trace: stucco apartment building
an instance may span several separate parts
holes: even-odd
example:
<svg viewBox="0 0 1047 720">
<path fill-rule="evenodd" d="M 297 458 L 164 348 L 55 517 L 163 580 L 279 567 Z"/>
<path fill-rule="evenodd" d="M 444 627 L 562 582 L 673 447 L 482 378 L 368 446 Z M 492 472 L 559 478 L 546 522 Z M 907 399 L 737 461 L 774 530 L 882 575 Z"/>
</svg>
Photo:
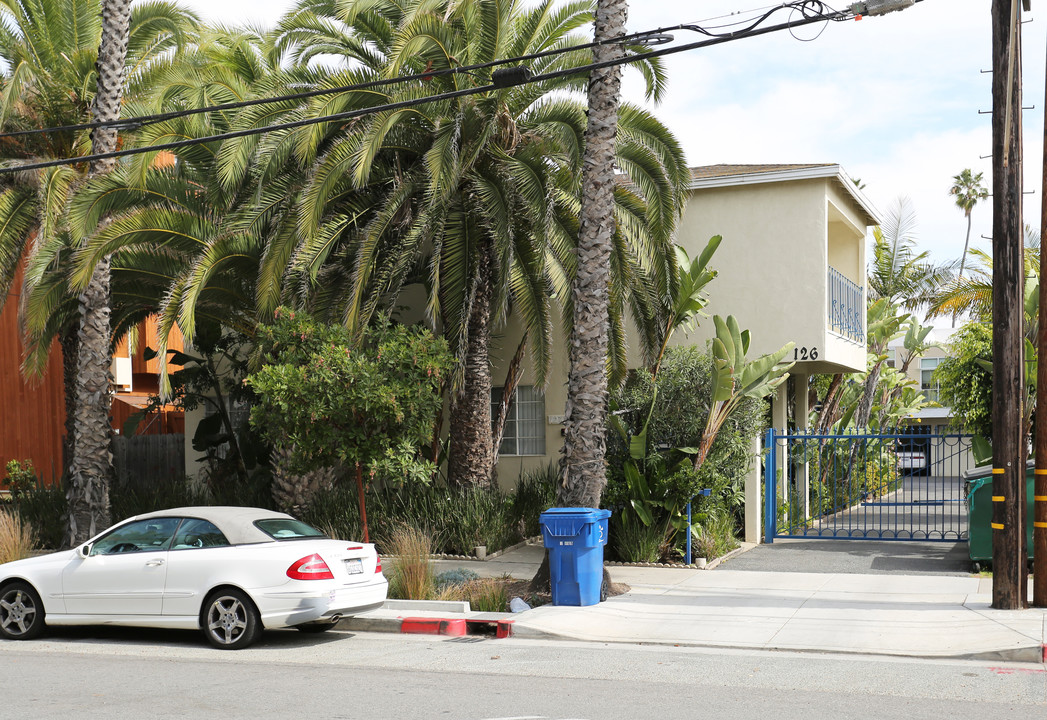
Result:
<svg viewBox="0 0 1047 720">
<path fill-rule="evenodd" d="M 691 169 L 690 192 L 675 240 L 695 258 L 714 234 L 724 239 L 710 263 L 719 275 L 707 288 L 710 299 L 707 314 L 734 315 L 742 327 L 751 331 L 750 358 L 778 350 L 788 342 L 795 342 L 793 376 L 772 401 L 774 427 L 804 426 L 808 413 L 806 392 L 795 393 L 795 387 L 806 387 L 809 375 L 866 370 L 866 262 L 867 230 L 880 222 L 874 207 L 841 167 L 832 163 L 801 165 L 713 165 Z M 525 370 L 501 448 L 498 472 L 500 483 L 512 485 L 522 471 L 543 467 L 558 458 L 566 397 L 567 355 L 562 336 L 556 339 L 546 388 L 537 387 L 530 369 Z M 512 350 L 519 342 L 521 330 L 511 326 L 505 329 L 500 346 L 503 353 L 492 356 L 493 378 L 504 377 Z M 714 332 L 710 319 L 690 333 L 677 332 L 672 345 L 706 344 Z M 629 364 L 634 368 L 642 364 L 636 342 L 630 344 Z"/>
</svg>

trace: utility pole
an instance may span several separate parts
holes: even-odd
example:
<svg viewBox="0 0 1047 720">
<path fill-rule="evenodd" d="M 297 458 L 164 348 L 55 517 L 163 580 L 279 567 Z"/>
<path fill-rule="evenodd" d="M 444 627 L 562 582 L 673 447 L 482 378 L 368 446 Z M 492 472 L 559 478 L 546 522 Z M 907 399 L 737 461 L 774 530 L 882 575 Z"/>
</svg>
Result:
<svg viewBox="0 0 1047 720">
<path fill-rule="evenodd" d="M 1038 313 L 1038 353 L 1035 434 L 1035 465 L 1033 551 L 1034 560 L 1033 579 L 1033 607 L 1047 607 L 1047 280 L 1047 256 L 1041 250 L 1040 259 L 1039 308 Z M 1047 104 L 1045 104 L 1045 118 L 1041 197 L 1041 238 L 1047 237 Z M 1045 103 L 1047 103 L 1047 88 L 1045 88 Z"/>
<path fill-rule="evenodd" d="M 992 607 L 998 609 L 1019 609 L 1025 607 L 1027 595 L 1025 524 L 1025 477 L 1024 440 L 1022 436 L 1023 322 L 1024 269 L 1023 260 L 1021 106 L 1021 57 L 1019 0 L 992 0 L 993 115 L 993 381 L 992 417 L 993 439 L 993 598 Z"/>
</svg>

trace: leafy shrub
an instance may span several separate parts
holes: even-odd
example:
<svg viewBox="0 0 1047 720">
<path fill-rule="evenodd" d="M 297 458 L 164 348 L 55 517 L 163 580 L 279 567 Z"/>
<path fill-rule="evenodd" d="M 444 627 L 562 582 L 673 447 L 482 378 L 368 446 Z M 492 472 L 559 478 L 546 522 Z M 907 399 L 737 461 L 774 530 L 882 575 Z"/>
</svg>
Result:
<svg viewBox="0 0 1047 720">
<path fill-rule="evenodd" d="M 189 480 L 177 480 L 157 482 L 149 485 L 130 483 L 113 487 L 110 491 L 110 501 L 111 517 L 114 522 L 136 515 L 170 508 L 209 504 L 204 489 L 195 487 Z"/>
<path fill-rule="evenodd" d="M 897 468 L 897 457 L 893 447 L 893 441 L 882 442 L 870 443 L 866 450 L 860 470 L 860 482 L 865 493 L 872 498 L 878 498 L 897 490 L 901 481 Z"/>
<path fill-rule="evenodd" d="M 555 505 L 555 485 L 557 470 L 552 463 L 543 468 L 522 473 L 515 490 L 510 499 L 511 506 L 510 511 L 511 518 L 516 521 L 516 527 L 520 539 L 535 537 L 540 534 L 540 514 Z"/>
<path fill-rule="evenodd" d="M 701 524 L 696 526 L 692 538 L 692 557 L 697 558 L 704 558 L 711 559 L 720 557 L 737 548 L 739 544 L 735 536 L 733 521 L 730 516 L 722 512 L 718 512 L 709 515 Z"/>
<path fill-rule="evenodd" d="M 613 513 L 610 521 L 609 540 L 613 554 L 618 559 L 625 562 L 656 562 L 661 561 L 667 535 L 667 527 L 664 521 L 652 523 L 649 527 L 645 525 L 632 515 L 623 513 Z"/>
<path fill-rule="evenodd" d="M 460 586 L 475 580 L 478 580 L 480 576 L 473 571 L 463 568 L 459 568 L 439 573 L 434 580 L 437 593 L 441 593 L 449 587 Z"/>
<path fill-rule="evenodd" d="M 6 464 L 7 475 L 5 483 L 14 498 L 33 491 L 40 485 L 31 460 L 27 459 L 23 461 L 11 460 Z"/>
<path fill-rule="evenodd" d="M 686 539 L 682 509 L 699 490 L 710 489 L 710 495 L 698 502 L 695 517 L 700 524 L 707 513 L 732 524 L 733 533 L 741 532 L 744 520 L 744 482 L 753 461 L 752 440 L 764 430 L 766 419 L 766 401 L 747 398 L 728 419 L 719 432 L 705 461 L 697 472 L 679 465 L 677 448 L 692 448 L 698 445 L 704 431 L 710 407 L 711 359 L 702 347 L 671 347 L 665 355 L 657 381 L 644 369 L 638 371 L 611 397 L 629 437 L 635 437 L 647 422 L 648 457 L 643 458 L 640 470 L 648 492 L 646 498 L 637 497 L 637 483 L 629 483 L 624 472 L 631 459 L 629 446 L 612 427 L 607 432 L 608 483 L 602 504 L 617 514 L 631 511 L 637 501 L 645 503 L 653 516 L 653 524 L 666 529 L 674 548 L 663 548 L 662 556 L 680 556 Z M 647 557 L 654 539 L 647 539 L 645 552 L 629 552 Z M 619 532 L 636 534 L 636 529 L 620 525 Z"/>
<path fill-rule="evenodd" d="M 274 446 L 291 448 L 291 469 L 303 471 L 325 467 L 344 467 L 362 470 L 364 481 L 427 483 L 436 469 L 420 452 L 432 439 L 434 420 L 442 404 L 441 383 L 452 363 L 446 342 L 423 328 L 400 326 L 367 328 L 360 343 L 345 326 L 322 324 L 305 313 L 278 308 L 272 323 L 258 326 L 261 367 L 244 380 L 259 396 L 251 411 L 251 425 Z"/>
<path fill-rule="evenodd" d="M 17 512 L 23 522 L 31 525 L 41 547 L 49 549 L 58 549 L 62 547 L 66 528 L 67 499 L 63 487 L 56 485 L 48 487 L 39 487 L 12 498 L 12 506 Z"/>
<path fill-rule="evenodd" d="M 497 489 L 469 488 L 448 488 L 437 485 L 429 486 L 406 484 L 401 487 L 367 488 L 367 513 L 371 536 L 382 552 L 387 552 L 386 545 L 400 524 L 405 523 L 429 530 L 434 552 L 465 555 L 472 555 L 476 546 L 485 545 L 490 553 L 518 542 L 524 536 L 520 531 L 522 519 L 517 513 L 520 506 Z M 344 538 L 358 538 L 362 535 L 357 494 L 350 486 L 343 485 L 324 495 L 302 514 L 302 519 Z"/>
<path fill-rule="evenodd" d="M 10 510 L 0 509 L 0 564 L 10 562 L 28 557 L 35 548 L 35 534 L 30 524 L 22 520 L 18 513 Z"/>
<path fill-rule="evenodd" d="M 946 347 L 945 357 L 934 372 L 934 379 L 940 386 L 939 402 L 950 409 L 953 425 L 962 431 L 981 435 L 991 440 L 992 434 L 991 408 L 992 396 L 992 329 L 987 323 L 971 322 L 958 329 L 951 337 L 951 343 Z"/>
</svg>

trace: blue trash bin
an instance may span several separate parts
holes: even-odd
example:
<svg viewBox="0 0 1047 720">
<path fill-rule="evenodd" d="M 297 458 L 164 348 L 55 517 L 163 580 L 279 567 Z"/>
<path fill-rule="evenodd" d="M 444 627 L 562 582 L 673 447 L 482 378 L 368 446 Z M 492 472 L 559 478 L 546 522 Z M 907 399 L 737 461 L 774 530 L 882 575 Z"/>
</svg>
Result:
<svg viewBox="0 0 1047 720">
<path fill-rule="evenodd" d="M 601 589 L 603 577 L 603 548 L 607 543 L 609 510 L 586 508 L 551 508 L 541 514 L 540 519 L 544 546 L 549 550 L 552 600 L 554 605 L 584 606 L 597 604 L 601 599 Z"/>
</svg>

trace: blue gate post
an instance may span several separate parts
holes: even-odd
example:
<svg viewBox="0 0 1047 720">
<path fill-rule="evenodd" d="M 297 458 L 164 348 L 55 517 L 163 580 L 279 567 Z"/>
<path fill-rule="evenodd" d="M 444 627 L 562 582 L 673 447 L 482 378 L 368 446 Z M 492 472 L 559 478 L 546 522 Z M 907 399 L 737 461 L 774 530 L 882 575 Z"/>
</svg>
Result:
<svg viewBox="0 0 1047 720">
<path fill-rule="evenodd" d="M 691 501 L 689 500 L 687 504 L 687 532 L 686 551 L 685 564 L 689 566 L 692 561 L 692 526 Z"/>
<path fill-rule="evenodd" d="M 765 543 L 772 543 L 776 534 L 777 510 L 777 474 L 775 444 L 775 430 L 772 426 L 766 432 L 764 449 L 765 461 L 764 465 L 765 469 L 764 479 L 765 505 L 764 519 L 765 527 Z"/>
</svg>

